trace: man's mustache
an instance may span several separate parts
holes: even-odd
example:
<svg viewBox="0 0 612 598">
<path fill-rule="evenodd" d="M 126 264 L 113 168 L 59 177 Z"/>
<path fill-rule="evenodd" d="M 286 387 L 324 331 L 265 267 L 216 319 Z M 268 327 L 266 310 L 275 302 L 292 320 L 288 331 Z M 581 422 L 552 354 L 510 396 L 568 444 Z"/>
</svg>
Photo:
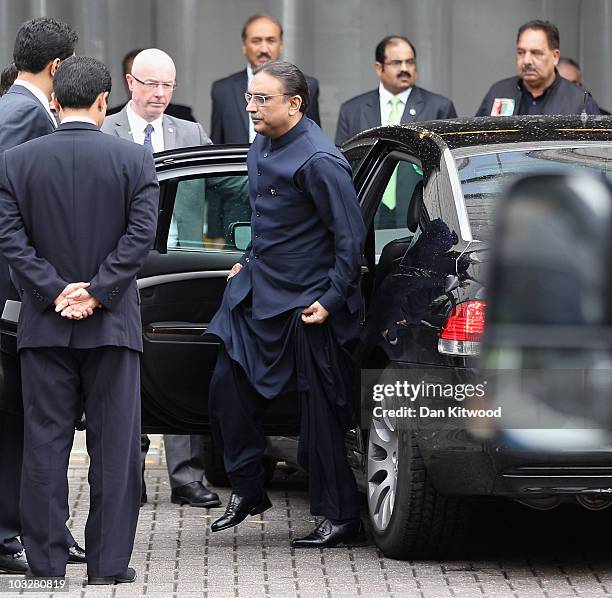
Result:
<svg viewBox="0 0 612 598">
<path fill-rule="evenodd" d="M 530 65 L 525 65 L 521 67 L 521 71 L 524 72 L 534 72 L 536 71 L 535 67 L 534 67 Z"/>
<path fill-rule="evenodd" d="M 407 71 L 401 71 L 398 75 L 398 77 L 402 77 L 404 76 L 410 78 L 411 76 L 411 74 Z"/>
<path fill-rule="evenodd" d="M 264 57 L 268 59 L 268 60 L 272 58 L 271 57 L 269 53 L 263 52 L 261 52 L 257 54 L 257 58 L 264 58 Z"/>
</svg>

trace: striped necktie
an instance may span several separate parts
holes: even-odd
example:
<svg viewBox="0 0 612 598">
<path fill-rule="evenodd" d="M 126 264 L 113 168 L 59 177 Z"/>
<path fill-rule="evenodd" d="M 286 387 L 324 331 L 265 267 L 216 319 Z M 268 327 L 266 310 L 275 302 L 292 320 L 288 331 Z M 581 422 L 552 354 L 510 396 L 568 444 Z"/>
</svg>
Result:
<svg viewBox="0 0 612 598">
<path fill-rule="evenodd" d="M 154 151 L 151 137 L 154 130 L 154 128 L 149 122 L 145 128 L 144 133 L 145 131 L 145 135 L 143 143 L 144 146 L 149 148 L 153 153 Z"/>
</svg>

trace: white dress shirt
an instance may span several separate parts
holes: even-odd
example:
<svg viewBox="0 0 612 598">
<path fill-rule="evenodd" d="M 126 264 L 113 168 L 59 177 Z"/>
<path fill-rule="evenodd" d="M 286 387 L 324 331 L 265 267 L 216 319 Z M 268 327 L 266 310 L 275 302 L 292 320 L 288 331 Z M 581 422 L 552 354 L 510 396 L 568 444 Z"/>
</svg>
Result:
<svg viewBox="0 0 612 598">
<path fill-rule="evenodd" d="M 131 108 L 131 100 L 127 106 L 127 115 L 133 140 L 140 145 L 144 145 L 145 129 L 148 124 L 152 125 L 154 130 L 151 135 L 151 139 L 154 152 L 159 152 L 164 151 L 163 124 L 163 114 L 158 118 L 150 123 L 141 117 Z"/>
<path fill-rule="evenodd" d="M 380 106 L 381 124 L 385 126 L 388 122 L 390 112 L 392 107 L 390 101 L 393 96 L 380 82 L 379 87 Z M 398 104 L 399 118 L 401 119 L 412 89 L 411 87 L 397 95 L 400 100 L 399 106 Z"/>
<path fill-rule="evenodd" d="M 40 88 L 33 84 L 27 81 L 17 78 L 13 84 L 23 86 L 33 94 L 40 102 L 43 107 L 51 118 L 55 126 L 56 124 L 55 117 L 51 111 L 48 98 L 44 92 Z"/>
</svg>

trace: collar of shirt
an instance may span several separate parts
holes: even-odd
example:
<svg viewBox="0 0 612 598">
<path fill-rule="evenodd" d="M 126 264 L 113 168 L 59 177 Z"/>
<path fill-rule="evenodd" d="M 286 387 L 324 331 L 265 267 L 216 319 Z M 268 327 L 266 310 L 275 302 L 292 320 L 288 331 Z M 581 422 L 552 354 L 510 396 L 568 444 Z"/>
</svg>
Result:
<svg viewBox="0 0 612 598">
<path fill-rule="evenodd" d="M 380 109 L 381 115 L 381 124 L 385 125 L 388 121 L 389 116 L 391 109 L 390 100 L 395 96 L 387 90 L 381 82 L 379 86 Z M 400 119 L 402 115 L 409 97 L 413 87 L 411 87 L 397 95 L 400 100 L 399 111 L 400 109 Z"/>
<path fill-rule="evenodd" d="M 91 124 L 97 126 L 98 126 L 96 122 L 92 119 L 84 116 L 69 116 L 64 118 L 61 122 L 61 124 L 64 124 L 74 122 L 81 122 Z"/>
<path fill-rule="evenodd" d="M 283 147 L 292 141 L 301 134 L 306 131 L 308 124 L 308 119 L 304 113 L 297 124 L 284 134 L 277 138 L 270 141 L 270 148 L 272 152 Z"/>
<path fill-rule="evenodd" d="M 256 133 L 254 129 L 254 125 L 252 119 L 250 118 L 250 114 L 247 113 L 248 118 L 249 138 L 249 143 L 252 143 L 256 135 Z M 250 63 L 248 63 L 246 68 L 247 76 L 247 89 L 244 91 L 247 91 L 250 84 L 253 78 L 253 69 Z M 246 111 L 246 104 L 245 109 Z"/>
<path fill-rule="evenodd" d="M 145 129 L 148 124 L 152 125 L 154 129 L 151 138 L 154 152 L 159 152 L 164 150 L 163 125 L 163 114 L 152 122 L 148 122 L 137 114 L 132 108 L 131 101 L 127 104 L 126 110 L 133 140 L 138 144 L 143 145 L 145 136 Z"/>
<path fill-rule="evenodd" d="M 54 124 L 57 126 L 56 120 L 50 108 L 49 101 L 46 95 L 40 88 L 33 84 L 27 81 L 17 78 L 13 84 L 16 85 L 20 85 L 24 87 L 32 93 L 39 101 L 51 118 Z"/>
</svg>

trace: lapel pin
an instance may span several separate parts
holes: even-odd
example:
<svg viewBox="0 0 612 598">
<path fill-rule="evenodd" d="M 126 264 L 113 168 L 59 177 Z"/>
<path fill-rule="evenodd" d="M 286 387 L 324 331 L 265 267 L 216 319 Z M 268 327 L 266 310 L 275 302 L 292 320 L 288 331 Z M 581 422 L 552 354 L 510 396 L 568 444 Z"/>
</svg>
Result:
<svg viewBox="0 0 612 598">
<path fill-rule="evenodd" d="M 414 108 L 410 108 L 409 112 L 412 116 L 416 115 L 416 109 Z"/>
<path fill-rule="evenodd" d="M 277 190 L 274 188 L 272 188 L 271 187 L 270 192 L 272 196 L 277 196 L 278 194 Z"/>
</svg>

